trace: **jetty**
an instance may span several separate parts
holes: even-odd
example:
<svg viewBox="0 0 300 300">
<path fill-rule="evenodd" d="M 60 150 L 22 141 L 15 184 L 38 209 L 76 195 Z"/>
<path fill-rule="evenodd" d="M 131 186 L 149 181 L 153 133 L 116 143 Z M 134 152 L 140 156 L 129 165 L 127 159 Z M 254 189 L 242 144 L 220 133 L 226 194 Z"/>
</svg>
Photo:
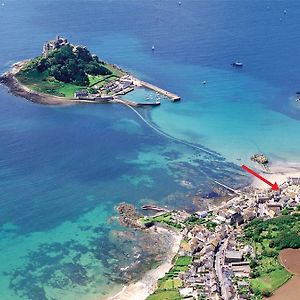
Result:
<svg viewBox="0 0 300 300">
<path fill-rule="evenodd" d="M 173 93 L 167 91 L 154 85 L 144 81 L 139 80 L 140 85 L 143 87 L 147 88 L 156 92 L 164 96 L 168 97 L 171 101 L 175 102 L 180 100 L 181 98 L 181 97 Z"/>
<path fill-rule="evenodd" d="M 240 193 L 239 191 L 232 188 L 226 185 L 215 180 L 213 180 L 215 183 L 221 186 L 229 191 L 230 191 L 236 194 L 240 194 Z"/>
<path fill-rule="evenodd" d="M 159 106 L 160 104 L 160 102 L 159 101 L 153 102 L 137 102 L 130 100 L 117 97 L 114 97 L 114 100 L 110 102 L 115 102 L 127 105 L 127 106 L 136 107 Z"/>
<path fill-rule="evenodd" d="M 151 210 L 161 212 L 169 212 L 169 210 L 165 208 L 160 207 L 155 205 L 143 205 L 141 208 L 144 210 Z"/>
</svg>

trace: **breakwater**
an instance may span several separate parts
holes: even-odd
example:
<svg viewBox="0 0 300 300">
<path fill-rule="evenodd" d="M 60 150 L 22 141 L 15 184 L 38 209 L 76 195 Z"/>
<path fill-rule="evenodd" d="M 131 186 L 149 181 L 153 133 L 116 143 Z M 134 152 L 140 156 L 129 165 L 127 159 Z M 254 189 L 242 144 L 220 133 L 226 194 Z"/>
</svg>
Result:
<svg viewBox="0 0 300 300">
<path fill-rule="evenodd" d="M 180 100 L 181 98 L 181 97 L 173 93 L 167 91 L 154 85 L 144 81 L 139 80 L 140 85 L 143 87 L 147 88 L 163 95 L 164 96 L 168 97 L 171 101 L 175 102 Z"/>
<path fill-rule="evenodd" d="M 133 101 L 126 99 L 119 98 L 115 97 L 113 101 L 110 102 L 116 102 L 124 104 L 131 107 L 137 107 L 152 106 L 156 106 L 160 105 L 160 103 L 159 101 L 153 102 L 148 102 L 142 103 Z"/>
</svg>

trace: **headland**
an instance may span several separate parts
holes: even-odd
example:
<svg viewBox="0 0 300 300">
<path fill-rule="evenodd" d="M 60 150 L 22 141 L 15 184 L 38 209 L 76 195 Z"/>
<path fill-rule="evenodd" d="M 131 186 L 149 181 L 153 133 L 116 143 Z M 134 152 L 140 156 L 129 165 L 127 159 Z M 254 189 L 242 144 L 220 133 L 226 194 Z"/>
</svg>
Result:
<svg viewBox="0 0 300 300">
<path fill-rule="evenodd" d="M 54 105 L 83 104 L 118 103 L 135 107 L 143 106 L 148 107 L 160 105 L 160 101 L 138 103 L 122 97 L 137 88 L 145 88 L 153 91 L 161 95 L 174 102 L 180 100 L 179 96 L 154 85 L 138 79 L 133 76 L 115 64 L 111 64 L 99 59 L 96 55 L 91 53 L 85 46 L 73 45 L 65 38 L 57 36 L 55 40 L 48 41 L 44 44 L 42 54 L 36 58 L 15 63 L 9 71 L 0 76 L 0 82 L 8 87 L 11 93 L 36 103 Z"/>
</svg>

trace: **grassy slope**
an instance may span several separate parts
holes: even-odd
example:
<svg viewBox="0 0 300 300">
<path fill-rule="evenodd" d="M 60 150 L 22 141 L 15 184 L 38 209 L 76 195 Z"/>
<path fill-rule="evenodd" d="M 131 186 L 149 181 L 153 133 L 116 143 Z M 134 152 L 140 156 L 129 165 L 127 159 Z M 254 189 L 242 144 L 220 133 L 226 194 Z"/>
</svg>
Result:
<svg viewBox="0 0 300 300">
<path fill-rule="evenodd" d="M 271 293 L 275 291 L 292 277 L 293 276 L 282 267 L 278 267 L 278 269 L 266 274 L 259 277 L 251 280 L 251 286 L 254 292 L 256 292 L 260 293 L 263 291 L 267 291 Z"/>
<path fill-rule="evenodd" d="M 187 256 L 179 256 L 176 260 L 174 267 L 173 267 L 166 273 L 164 277 L 158 280 L 158 287 L 154 293 L 147 298 L 147 300 L 180 300 L 181 298 L 178 290 L 182 285 L 182 280 L 177 277 L 179 272 L 188 270 L 189 267 L 188 267 L 192 260 L 192 258 Z"/>
<path fill-rule="evenodd" d="M 126 73 L 116 68 L 111 64 L 105 63 L 104 66 L 105 67 L 111 71 L 113 76 L 114 74 L 117 77 L 121 77 L 125 75 L 126 75 Z"/>
<path fill-rule="evenodd" d="M 281 266 L 278 260 L 278 249 L 271 247 L 271 241 L 275 239 L 284 232 L 294 231 L 298 231 L 299 223 L 297 220 L 291 220 L 287 215 L 266 221 L 259 221 L 250 226 L 246 231 L 251 232 L 252 237 L 249 240 L 255 248 L 258 259 L 258 266 L 255 268 L 258 272 L 259 276 L 255 278 L 251 279 L 251 287 L 256 294 L 271 294 L 291 278 L 292 276 L 285 268 Z M 262 232 L 258 230 L 261 223 L 267 226 Z M 260 239 L 253 242 L 252 238 L 256 235 Z M 271 256 L 267 254 L 274 252 L 276 256 Z"/>
<path fill-rule="evenodd" d="M 87 87 L 78 86 L 70 83 L 66 83 L 55 80 L 53 77 L 49 77 L 48 71 L 41 73 L 35 70 L 26 70 L 26 66 L 24 70 L 20 71 L 16 76 L 16 77 L 20 83 L 33 90 L 38 92 L 47 94 L 57 96 L 72 98 L 75 92 L 79 90 L 85 90 Z M 107 82 L 101 80 L 105 79 L 109 81 L 121 76 L 125 75 L 125 73 L 115 68 L 109 64 L 103 65 L 110 70 L 111 70 L 113 74 L 109 76 L 89 76 L 90 83 L 90 87 L 100 81 L 101 81 L 100 87 Z"/>
<path fill-rule="evenodd" d="M 74 92 L 84 88 L 73 84 L 60 82 L 49 77 L 47 72 L 41 73 L 37 71 L 28 70 L 30 71 L 22 71 L 17 74 L 16 77 L 20 83 L 33 90 L 39 92 L 52 95 L 64 97 L 73 97 Z"/>
<path fill-rule="evenodd" d="M 90 82 L 89 87 L 96 85 L 100 87 L 104 86 L 107 82 L 108 82 L 116 79 L 120 77 L 118 77 L 112 74 L 112 75 L 103 76 L 101 75 L 92 76 L 94 75 L 88 75 L 89 81 Z"/>
<path fill-rule="evenodd" d="M 179 300 L 183 299 L 181 298 L 179 293 L 178 290 L 174 289 L 175 290 L 170 290 L 162 291 L 164 290 L 158 291 L 148 297 L 147 300 Z"/>
<path fill-rule="evenodd" d="M 181 227 L 180 225 L 173 222 L 171 216 L 171 212 L 168 212 L 157 216 L 151 217 L 145 217 L 140 220 L 144 223 L 153 222 L 157 222 L 162 223 L 175 228 L 178 229 L 182 228 Z"/>
</svg>

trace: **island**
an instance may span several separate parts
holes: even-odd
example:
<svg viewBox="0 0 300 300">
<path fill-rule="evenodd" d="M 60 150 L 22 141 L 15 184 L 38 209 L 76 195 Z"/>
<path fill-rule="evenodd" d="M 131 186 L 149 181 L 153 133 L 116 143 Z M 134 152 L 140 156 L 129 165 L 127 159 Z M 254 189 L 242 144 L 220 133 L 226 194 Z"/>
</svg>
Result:
<svg viewBox="0 0 300 300">
<path fill-rule="evenodd" d="M 43 50 L 41 55 L 33 59 L 21 61 L 13 65 L 12 69 L 0 76 L 0 82 L 8 87 L 12 94 L 23 97 L 31 101 L 46 104 L 96 103 L 119 103 L 131 106 L 156 106 L 160 104 L 160 101 L 139 103 L 120 97 L 138 88 L 143 88 L 151 90 L 166 97 L 172 101 L 176 101 L 181 100 L 179 96 L 136 78 L 116 65 L 108 63 L 98 58 L 98 56 L 92 53 L 84 46 L 76 45 L 72 44 L 65 38 L 57 36 L 56 39 L 46 42 L 43 46 Z"/>
</svg>

